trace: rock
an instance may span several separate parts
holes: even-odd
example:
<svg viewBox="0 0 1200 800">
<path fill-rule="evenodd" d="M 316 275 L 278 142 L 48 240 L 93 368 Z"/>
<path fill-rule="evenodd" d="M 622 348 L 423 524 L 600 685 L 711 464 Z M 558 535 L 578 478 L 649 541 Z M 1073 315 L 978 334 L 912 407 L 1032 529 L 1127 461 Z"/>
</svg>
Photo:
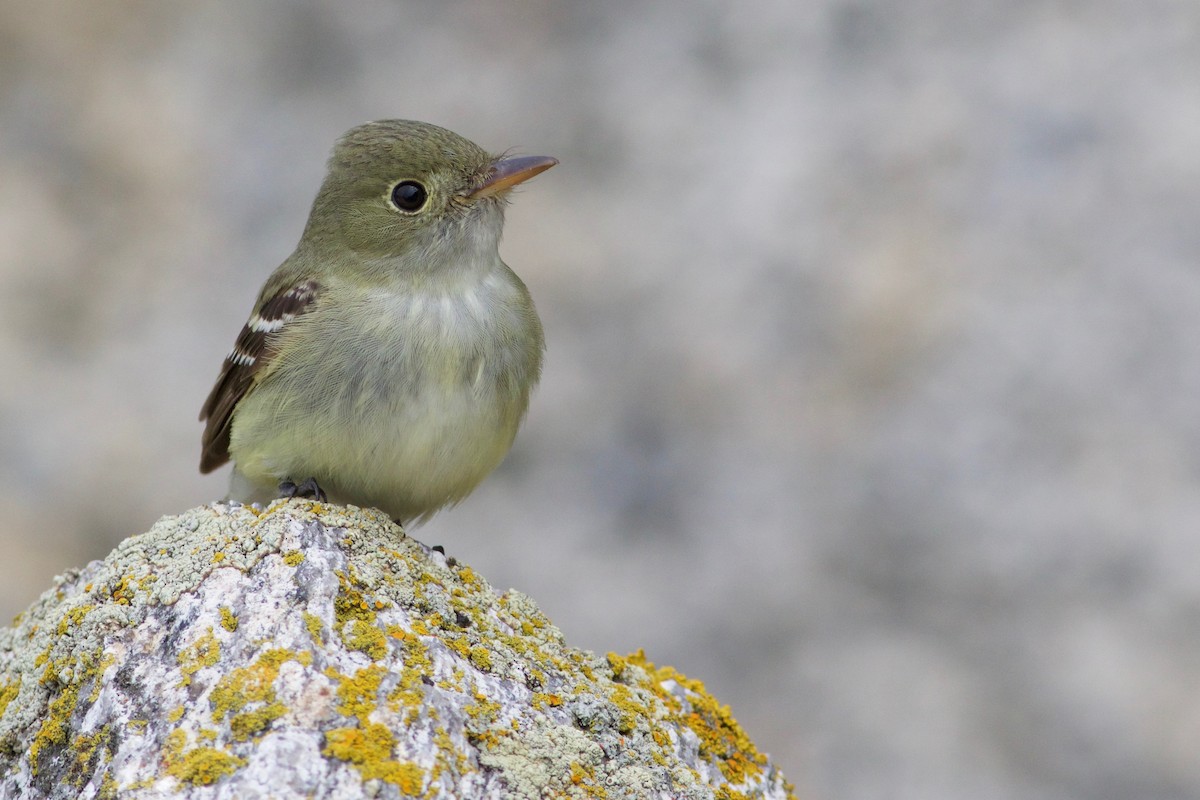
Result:
<svg viewBox="0 0 1200 800">
<path fill-rule="evenodd" d="M 601 657 L 569 646 L 529 598 L 513 590 L 499 595 L 469 567 L 421 545 L 378 512 L 292 500 L 261 511 L 237 505 L 215 504 L 161 519 L 149 532 L 123 541 L 106 559 L 66 575 L 0 635 L 0 798 L 545 798 L 786 798 L 791 792 L 779 770 L 755 749 L 732 717 L 696 682 L 641 655 Z"/>
</svg>

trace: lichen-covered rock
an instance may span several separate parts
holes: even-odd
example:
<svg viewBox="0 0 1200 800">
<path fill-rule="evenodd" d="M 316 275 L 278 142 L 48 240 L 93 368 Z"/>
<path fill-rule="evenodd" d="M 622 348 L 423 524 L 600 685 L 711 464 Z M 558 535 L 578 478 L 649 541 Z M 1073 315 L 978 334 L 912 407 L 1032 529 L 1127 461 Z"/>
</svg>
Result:
<svg viewBox="0 0 1200 800">
<path fill-rule="evenodd" d="M 125 540 L 107 559 L 65 576 L 0 635 L 0 798 L 542 798 L 785 798 L 791 793 L 782 776 L 698 682 L 647 662 L 641 655 L 600 657 L 570 647 L 529 598 L 512 591 L 498 596 L 473 570 L 417 543 L 379 513 L 293 500 L 262 511 L 219 503 L 162 519 L 148 533 Z"/>
</svg>

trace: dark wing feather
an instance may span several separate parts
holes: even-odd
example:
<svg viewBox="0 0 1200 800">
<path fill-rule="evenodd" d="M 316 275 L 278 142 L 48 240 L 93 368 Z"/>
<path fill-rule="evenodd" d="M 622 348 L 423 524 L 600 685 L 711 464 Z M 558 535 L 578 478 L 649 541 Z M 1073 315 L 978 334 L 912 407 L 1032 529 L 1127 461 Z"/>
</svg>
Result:
<svg viewBox="0 0 1200 800">
<path fill-rule="evenodd" d="M 202 407 L 199 419 L 207 422 L 202 438 L 200 472 L 209 473 L 230 459 L 229 448 L 232 417 L 238 403 L 252 387 L 255 375 L 274 355 L 280 333 L 287 323 L 310 308 L 319 291 L 318 283 L 309 280 L 280 291 L 266 300 L 258 311 L 252 315 L 240 332 L 232 350 L 226 358 L 216 384 Z"/>
</svg>

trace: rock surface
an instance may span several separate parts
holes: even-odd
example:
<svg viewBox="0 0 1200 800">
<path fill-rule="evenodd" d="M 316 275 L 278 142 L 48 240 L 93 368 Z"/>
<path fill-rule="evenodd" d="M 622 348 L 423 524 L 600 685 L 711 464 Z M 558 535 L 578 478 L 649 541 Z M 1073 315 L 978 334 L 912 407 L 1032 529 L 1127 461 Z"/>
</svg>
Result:
<svg viewBox="0 0 1200 800">
<path fill-rule="evenodd" d="M 0 635 L 0 798 L 537 798 L 550 796 L 609 798 L 786 798 L 792 792 L 783 777 L 699 683 L 637 655 L 601 657 L 570 647 L 529 598 L 513 590 L 499 595 L 469 567 L 423 546 L 377 512 L 290 500 L 260 511 L 217 503 L 160 520 L 148 533 L 127 539 L 103 561 L 66 575 Z"/>
</svg>

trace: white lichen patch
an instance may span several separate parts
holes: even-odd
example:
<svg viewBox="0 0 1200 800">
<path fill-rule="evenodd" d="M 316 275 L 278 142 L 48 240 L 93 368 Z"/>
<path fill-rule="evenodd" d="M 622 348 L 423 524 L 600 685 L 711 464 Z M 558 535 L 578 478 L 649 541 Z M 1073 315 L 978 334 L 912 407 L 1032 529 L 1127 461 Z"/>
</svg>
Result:
<svg viewBox="0 0 1200 800">
<path fill-rule="evenodd" d="M 514 591 L 499 596 L 471 569 L 423 546 L 378 512 L 299 501 L 278 502 L 263 512 L 219 503 L 160 520 L 148 533 L 124 541 L 107 559 L 61 577 L 14 625 L 0 631 L 0 798 L 542 798 L 721 798 L 790 796 L 782 776 L 699 683 L 649 663 L 641 655 L 601 657 L 570 647 L 530 599 Z"/>
</svg>

